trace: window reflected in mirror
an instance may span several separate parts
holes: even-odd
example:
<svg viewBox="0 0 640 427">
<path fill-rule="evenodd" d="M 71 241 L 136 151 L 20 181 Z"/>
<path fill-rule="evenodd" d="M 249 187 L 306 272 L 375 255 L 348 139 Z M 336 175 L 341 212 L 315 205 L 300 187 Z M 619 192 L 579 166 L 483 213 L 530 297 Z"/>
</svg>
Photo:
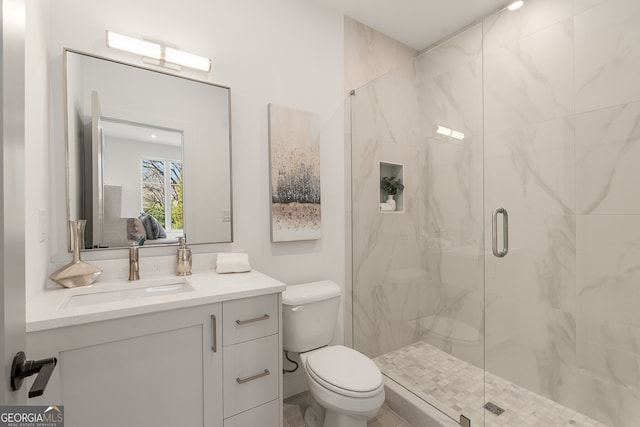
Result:
<svg viewBox="0 0 640 427">
<path fill-rule="evenodd" d="M 174 160 L 142 159 L 141 172 L 142 212 L 154 216 L 167 231 L 181 233 L 183 228 L 182 177 L 182 161 Z"/>
</svg>

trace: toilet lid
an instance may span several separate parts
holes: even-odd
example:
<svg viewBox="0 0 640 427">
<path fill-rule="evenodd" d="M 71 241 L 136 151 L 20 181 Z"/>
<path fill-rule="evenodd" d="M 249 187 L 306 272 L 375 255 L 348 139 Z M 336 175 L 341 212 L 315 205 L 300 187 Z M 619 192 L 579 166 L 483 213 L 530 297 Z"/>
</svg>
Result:
<svg viewBox="0 0 640 427">
<path fill-rule="evenodd" d="M 382 385 L 382 376 L 379 369 L 371 359 L 353 349 L 337 345 L 322 348 L 309 353 L 306 362 L 307 370 L 314 379 L 326 387 L 339 393 L 353 396 L 363 394 L 368 395 L 372 392 L 377 392 Z"/>
</svg>

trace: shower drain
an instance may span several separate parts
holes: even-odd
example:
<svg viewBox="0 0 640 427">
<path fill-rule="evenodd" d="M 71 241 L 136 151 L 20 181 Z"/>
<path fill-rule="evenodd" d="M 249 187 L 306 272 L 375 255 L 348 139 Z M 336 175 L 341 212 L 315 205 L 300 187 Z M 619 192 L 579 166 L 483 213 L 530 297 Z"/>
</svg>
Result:
<svg viewBox="0 0 640 427">
<path fill-rule="evenodd" d="M 491 402 L 487 402 L 484 406 L 484 408 L 493 414 L 497 416 L 498 416 L 505 412 L 505 410 L 497 405 Z"/>
</svg>

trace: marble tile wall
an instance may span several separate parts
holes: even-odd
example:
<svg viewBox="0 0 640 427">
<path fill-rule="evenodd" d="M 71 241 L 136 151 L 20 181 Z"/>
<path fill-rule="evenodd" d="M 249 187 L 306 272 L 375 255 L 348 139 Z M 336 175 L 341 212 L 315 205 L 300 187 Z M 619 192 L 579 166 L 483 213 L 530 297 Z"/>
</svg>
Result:
<svg viewBox="0 0 640 427">
<path fill-rule="evenodd" d="M 418 52 L 411 48 L 357 21 L 345 16 L 343 21 L 344 37 L 344 55 L 345 121 L 345 176 L 351 176 L 352 165 L 351 128 L 351 96 L 347 95 L 353 90 L 361 87 L 403 65 L 411 64 Z M 345 319 L 344 340 L 347 345 L 353 345 L 353 280 L 352 263 L 347 263 L 346 268 L 345 289 Z M 347 237 L 345 251 L 349 256 L 353 252 L 352 241 L 352 225 L 351 216 L 352 196 L 351 185 L 347 185 L 345 193 L 345 203 L 347 210 L 345 229 Z M 360 156 L 359 150 L 365 148 L 361 144 L 356 150 L 356 155 Z M 358 162 L 355 166 L 358 176 L 360 166 Z"/>
<path fill-rule="evenodd" d="M 640 151 L 640 3 L 636 0 L 528 0 L 520 11 L 495 13 L 478 25 L 419 56 L 413 65 L 359 89 L 353 100 L 353 162 L 354 344 L 368 355 L 377 356 L 420 339 L 476 365 L 484 363 L 488 371 L 611 426 L 634 426 L 640 418 L 640 267 L 640 199 L 638 194 Z M 408 169 L 408 210 L 403 216 L 383 216 L 376 211 L 377 177 L 376 161 L 392 155 Z M 510 253 L 500 260 L 491 255 L 491 211 L 501 205 L 509 211 Z M 465 132 L 465 140 L 456 143 L 433 133 L 438 124 Z M 479 332 L 479 349 L 468 351 L 473 329 Z M 438 329 L 440 339 L 428 335 Z"/>
<path fill-rule="evenodd" d="M 357 21 L 345 16 L 343 25 L 344 33 L 345 88 L 346 92 L 359 88 L 400 66 L 410 63 L 417 54 L 417 51 Z"/>
<path fill-rule="evenodd" d="M 420 156 L 425 158 L 426 166 L 421 172 L 421 206 L 425 207 L 420 219 L 421 247 L 429 280 L 424 284 L 427 297 L 425 315 L 421 323 L 421 338 L 433 345 L 479 366 L 483 366 L 483 258 L 482 247 L 483 219 L 482 178 L 483 174 L 482 71 L 482 25 L 477 25 L 421 55 L 417 60 L 421 137 Z M 436 133 L 438 125 L 464 133 L 464 139 L 460 140 Z"/>
<path fill-rule="evenodd" d="M 423 314 L 425 297 L 424 292 L 425 268 L 420 252 L 420 234 L 417 221 L 422 210 L 419 204 L 420 176 L 424 161 L 417 155 L 419 128 L 417 100 L 415 96 L 416 78 L 414 66 L 412 62 L 398 68 L 358 90 L 352 98 L 352 203 L 353 287 L 353 343 L 355 348 L 372 357 L 406 345 L 420 339 L 415 321 Z M 403 164 L 404 213 L 383 213 L 379 211 L 380 193 L 379 161 Z"/>
<path fill-rule="evenodd" d="M 470 359 L 482 366 L 482 251 L 482 97 L 481 64 L 482 34 L 480 25 L 424 55 L 417 62 L 400 67 L 358 90 L 352 100 L 352 215 L 354 298 L 354 347 L 373 357 L 412 343 L 422 338 L 425 332 L 439 329 L 432 342 L 455 354 L 466 355 L 470 348 L 451 346 L 450 336 L 463 330 L 473 337 Z M 387 214 L 378 212 L 378 161 L 390 161 L 404 164 L 405 212 L 401 214 Z M 434 134 L 437 124 L 445 125 L 465 133 L 465 140 L 460 142 Z"/>
<path fill-rule="evenodd" d="M 640 210 L 635 188 L 640 178 L 636 166 L 640 160 L 640 4 L 633 0 L 533 0 L 516 13 L 499 13 L 484 20 L 485 197 L 487 209 L 500 204 L 509 209 L 511 259 L 486 258 L 487 370 L 612 426 L 635 426 L 640 413 L 640 344 L 638 337 L 640 318 L 634 308 L 640 297 L 640 248 Z M 509 334 L 500 333 L 493 323 L 515 324 Z"/>
<path fill-rule="evenodd" d="M 491 253 L 491 238 L 486 238 L 486 336 L 487 344 L 485 362 L 488 371 L 569 407 L 576 408 L 576 363 L 575 178 L 574 70 L 573 8 L 571 0 L 532 0 L 517 12 L 504 11 L 487 18 L 484 23 L 484 88 L 485 182 L 486 236 L 491 236 L 490 212 L 501 205 L 509 212 L 509 235 L 510 253 L 504 258 L 495 258 Z M 501 325 L 509 325 L 506 332 Z"/>
<path fill-rule="evenodd" d="M 577 249 L 576 253 L 577 293 L 576 331 L 578 379 L 579 406 L 613 425 L 629 426 L 637 424 L 640 417 L 640 319 L 637 303 L 640 299 L 640 214 L 637 186 L 640 178 L 637 166 L 640 162 L 640 4 L 633 0 L 583 1 L 581 11 L 574 16 L 575 55 L 576 199 Z"/>
</svg>

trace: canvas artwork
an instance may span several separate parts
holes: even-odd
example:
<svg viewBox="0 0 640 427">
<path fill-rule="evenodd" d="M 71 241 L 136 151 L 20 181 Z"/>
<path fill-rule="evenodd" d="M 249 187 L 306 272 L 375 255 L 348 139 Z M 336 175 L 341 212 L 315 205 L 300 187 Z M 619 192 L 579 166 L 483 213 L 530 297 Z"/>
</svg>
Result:
<svg viewBox="0 0 640 427">
<path fill-rule="evenodd" d="M 317 114 L 269 104 L 269 129 L 271 188 L 271 234 L 273 242 L 321 239 L 321 206 L 320 173 L 319 120 Z"/>
</svg>

